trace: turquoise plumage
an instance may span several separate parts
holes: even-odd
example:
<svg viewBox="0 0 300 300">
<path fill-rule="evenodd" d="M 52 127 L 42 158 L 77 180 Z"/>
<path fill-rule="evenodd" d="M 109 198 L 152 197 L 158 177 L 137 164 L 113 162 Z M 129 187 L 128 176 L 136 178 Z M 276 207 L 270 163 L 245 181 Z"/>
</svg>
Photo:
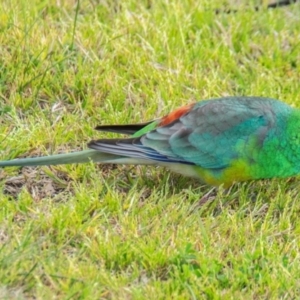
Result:
<svg viewBox="0 0 300 300">
<path fill-rule="evenodd" d="M 0 167 L 17 166 L 52 165 L 57 164 L 82 163 L 90 161 L 102 163 L 160 165 L 180 173 L 198 178 L 208 184 L 230 186 L 233 182 L 257 179 L 293 176 L 300 173 L 300 111 L 278 100 L 258 97 L 227 97 L 202 101 L 182 107 L 161 118 L 142 124 L 97 126 L 97 130 L 131 134 L 131 138 L 107 139 L 94 140 L 88 144 L 89 150 L 51 156 L 20 159 L 0 162 Z"/>
</svg>

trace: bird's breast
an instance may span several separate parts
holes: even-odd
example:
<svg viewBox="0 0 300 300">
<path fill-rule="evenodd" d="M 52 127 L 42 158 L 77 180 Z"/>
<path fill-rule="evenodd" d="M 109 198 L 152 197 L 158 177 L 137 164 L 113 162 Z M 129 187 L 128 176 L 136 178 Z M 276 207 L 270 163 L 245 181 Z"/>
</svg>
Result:
<svg viewBox="0 0 300 300">
<path fill-rule="evenodd" d="M 210 185 L 216 186 L 223 185 L 227 187 L 231 186 L 234 182 L 248 181 L 249 180 L 254 179 L 251 173 L 250 165 L 246 161 L 241 159 L 233 160 L 229 166 L 224 168 L 215 170 L 216 169 L 205 169 L 201 167 L 197 166 L 196 168 L 198 176 L 201 180 Z"/>
</svg>

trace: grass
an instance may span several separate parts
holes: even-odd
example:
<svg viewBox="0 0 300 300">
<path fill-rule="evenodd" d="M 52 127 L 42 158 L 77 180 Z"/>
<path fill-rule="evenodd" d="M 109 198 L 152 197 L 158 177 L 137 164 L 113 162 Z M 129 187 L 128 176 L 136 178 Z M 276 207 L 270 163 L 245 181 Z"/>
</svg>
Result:
<svg viewBox="0 0 300 300">
<path fill-rule="evenodd" d="M 117 166 L 101 166 L 87 164 L 32 168 L 8 168 L 0 171 L 0 299 L 296 299 L 300 291 L 299 275 L 300 185 L 296 179 L 263 181 L 237 184 L 226 194 L 219 192 L 214 202 L 199 208 L 197 202 L 210 188 L 161 168 Z M 255 95 L 273 97 L 300 108 L 300 50 L 299 3 L 281 9 L 255 11 L 236 2 L 208 1 L 83 1 L 46 1 L 4 0 L 0 8 L 0 134 L 2 159 L 55 153 L 84 148 L 88 140 L 105 135 L 92 130 L 98 124 L 141 122 L 160 116 L 181 105 L 198 100 L 229 95 Z M 215 14 L 213 10 L 224 6 L 240 9 L 236 14 Z"/>
</svg>

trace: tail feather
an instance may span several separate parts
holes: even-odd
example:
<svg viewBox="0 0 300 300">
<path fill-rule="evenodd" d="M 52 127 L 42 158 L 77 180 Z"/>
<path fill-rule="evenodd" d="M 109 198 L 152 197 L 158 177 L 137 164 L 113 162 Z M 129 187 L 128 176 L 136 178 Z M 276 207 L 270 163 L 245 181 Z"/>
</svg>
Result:
<svg viewBox="0 0 300 300">
<path fill-rule="evenodd" d="M 84 163 L 92 161 L 95 162 L 99 161 L 100 162 L 109 162 L 119 157 L 118 156 L 93 150 L 83 150 L 85 151 L 73 152 L 64 154 L 60 154 L 49 156 L 17 159 L 5 161 L 0 161 L 0 167 L 17 166 L 30 166 L 51 165 L 67 164 L 76 163 Z"/>
<path fill-rule="evenodd" d="M 85 151 L 73 152 L 64 154 L 60 154 L 48 156 L 37 157 L 17 159 L 4 161 L 0 161 L 0 167 L 9 167 L 36 166 L 57 165 L 77 163 L 82 163 L 93 162 L 107 164 L 130 164 L 137 165 L 135 164 L 148 165 L 156 163 L 150 160 L 137 158 L 132 158 L 103 152 L 95 150 L 83 150 Z"/>
<path fill-rule="evenodd" d="M 143 155 L 138 155 L 138 152 L 133 149 L 127 149 L 124 144 L 125 149 L 119 149 L 119 152 L 114 150 L 119 146 L 109 147 L 105 144 L 115 143 L 120 140 L 107 140 L 105 139 L 98 142 L 104 141 L 101 145 L 97 145 L 97 149 L 90 149 L 82 151 L 56 155 L 18 159 L 4 161 L 0 161 L 0 167 L 19 166 L 30 166 L 53 165 L 94 162 L 120 164 L 154 164 L 154 157 Z M 156 121 L 141 124 L 119 125 L 105 125 L 96 127 L 97 130 L 116 132 L 126 134 L 135 134 L 132 136 L 143 134 L 143 131 L 147 131 L 153 127 L 155 127 L 157 123 Z M 91 142 L 87 145 L 91 148 Z"/>
<path fill-rule="evenodd" d="M 146 126 L 153 122 L 154 121 L 151 121 L 149 122 L 137 124 L 133 124 L 115 125 L 100 125 L 95 128 L 96 130 L 100 131 L 118 133 L 125 134 L 129 134 L 131 135 L 137 132 L 142 129 Z"/>
</svg>

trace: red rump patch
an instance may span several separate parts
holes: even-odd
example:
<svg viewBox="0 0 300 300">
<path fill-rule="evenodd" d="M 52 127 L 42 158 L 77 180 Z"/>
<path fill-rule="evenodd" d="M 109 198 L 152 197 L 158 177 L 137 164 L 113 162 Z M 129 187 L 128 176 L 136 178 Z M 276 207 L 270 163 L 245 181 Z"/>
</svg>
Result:
<svg viewBox="0 0 300 300">
<path fill-rule="evenodd" d="M 189 111 L 191 110 L 191 109 L 194 105 L 194 103 L 187 105 L 179 108 L 172 112 L 162 118 L 160 124 L 159 122 L 159 126 L 164 126 L 169 124 L 176 120 L 185 114 Z"/>
</svg>

